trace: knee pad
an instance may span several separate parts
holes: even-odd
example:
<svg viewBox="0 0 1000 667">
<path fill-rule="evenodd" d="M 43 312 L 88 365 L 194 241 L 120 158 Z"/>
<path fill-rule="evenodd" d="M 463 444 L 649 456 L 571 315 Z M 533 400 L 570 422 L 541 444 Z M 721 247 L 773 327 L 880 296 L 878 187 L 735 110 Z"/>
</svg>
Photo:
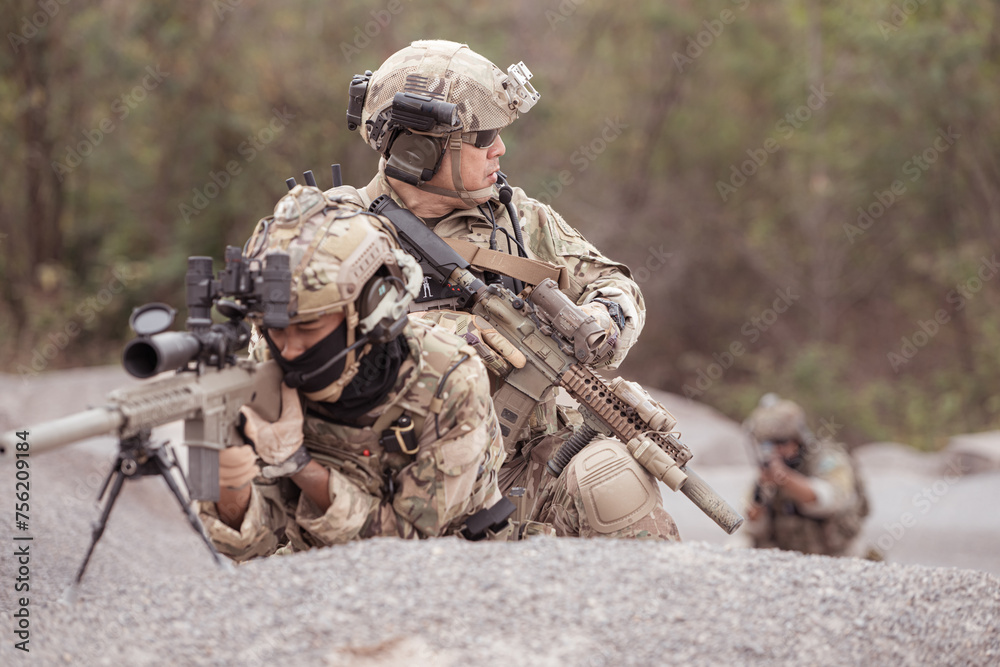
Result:
<svg viewBox="0 0 1000 667">
<path fill-rule="evenodd" d="M 568 472 L 576 478 L 582 504 L 589 522 L 597 533 L 606 534 L 620 530 L 634 523 L 662 504 L 659 488 L 652 476 L 635 460 L 624 446 L 614 440 L 601 440 L 588 445 L 572 459 Z"/>
</svg>

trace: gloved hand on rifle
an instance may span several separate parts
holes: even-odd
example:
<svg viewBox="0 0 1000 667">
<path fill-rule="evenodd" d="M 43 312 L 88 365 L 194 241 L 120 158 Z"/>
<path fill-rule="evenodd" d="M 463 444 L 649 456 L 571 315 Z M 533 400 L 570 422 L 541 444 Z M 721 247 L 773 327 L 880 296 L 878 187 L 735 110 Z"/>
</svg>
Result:
<svg viewBox="0 0 1000 667">
<path fill-rule="evenodd" d="M 281 383 L 282 405 L 280 416 L 276 422 L 268 422 L 249 406 L 242 406 L 241 413 L 245 419 L 242 425 L 242 429 L 245 439 L 249 441 L 257 455 L 267 465 L 262 468 L 262 473 L 265 477 L 274 478 L 293 475 L 300 471 L 307 465 L 311 458 L 303 444 L 303 413 L 297 390 Z"/>
<path fill-rule="evenodd" d="M 241 490 L 254 479 L 260 472 L 257 463 L 257 456 L 249 445 L 228 447 L 219 453 L 219 479 L 220 487 L 233 491 Z"/>
<path fill-rule="evenodd" d="M 433 322 L 442 327 L 465 338 L 468 343 L 475 349 L 491 373 L 503 377 L 507 375 L 512 368 L 523 368 L 526 363 L 525 355 L 516 348 L 485 319 L 463 312 L 435 310 L 421 314 L 421 319 Z"/>
<path fill-rule="evenodd" d="M 603 300 L 592 300 L 579 307 L 585 314 L 593 316 L 604 331 L 606 335 L 606 343 L 607 347 L 600 356 L 603 357 L 609 357 L 613 351 L 621 332 L 620 326 L 610 312 L 609 303 L 614 307 L 620 319 L 620 308 L 612 302 L 606 302 Z"/>
</svg>

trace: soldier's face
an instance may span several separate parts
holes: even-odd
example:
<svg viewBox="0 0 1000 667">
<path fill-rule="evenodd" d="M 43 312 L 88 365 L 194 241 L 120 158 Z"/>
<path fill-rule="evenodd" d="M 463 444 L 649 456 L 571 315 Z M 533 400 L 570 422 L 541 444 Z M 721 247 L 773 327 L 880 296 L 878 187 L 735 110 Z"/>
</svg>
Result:
<svg viewBox="0 0 1000 667">
<path fill-rule="evenodd" d="M 471 191 L 490 187 L 497 182 L 497 173 L 500 169 L 499 160 L 505 153 L 505 144 L 498 134 L 493 143 L 489 147 L 478 148 L 468 143 L 462 143 L 460 171 L 463 185 L 465 190 Z M 441 166 L 435 176 L 427 183 L 448 189 L 455 189 L 456 185 L 452 173 L 452 151 L 448 150 L 443 157 Z M 489 200 L 487 196 L 475 201 L 483 203 Z"/>
<path fill-rule="evenodd" d="M 316 320 L 309 322 L 293 324 L 284 329 L 268 329 L 268 335 L 285 360 L 291 361 L 298 357 L 332 333 L 345 319 L 344 311 L 340 311 L 322 316 Z"/>
</svg>

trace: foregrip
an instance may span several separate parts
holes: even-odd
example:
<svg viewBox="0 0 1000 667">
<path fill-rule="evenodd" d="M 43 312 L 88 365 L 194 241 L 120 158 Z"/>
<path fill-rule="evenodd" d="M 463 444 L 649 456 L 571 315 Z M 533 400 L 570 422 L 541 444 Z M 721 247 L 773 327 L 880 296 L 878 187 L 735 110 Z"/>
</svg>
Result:
<svg viewBox="0 0 1000 667">
<path fill-rule="evenodd" d="M 681 468 L 687 474 L 687 479 L 680 488 L 681 492 L 724 530 L 729 534 L 734 533 L 744 521 L 743 517 L 720 496 L 699 476 L 689 468 Z"/>
</svg>

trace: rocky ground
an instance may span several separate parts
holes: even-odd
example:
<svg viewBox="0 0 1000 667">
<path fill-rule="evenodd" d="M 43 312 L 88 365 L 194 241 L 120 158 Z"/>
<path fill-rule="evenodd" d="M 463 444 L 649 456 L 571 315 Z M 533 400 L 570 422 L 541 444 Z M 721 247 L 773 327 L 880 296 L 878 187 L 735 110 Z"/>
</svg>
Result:
<svg viewBox="0 0 1000 667">
<path fill-rule="evenodd" d="M 415 543 L 387 539 L 254 562 L 225 571 L 217 568 L 160 478 L 127 483 L 80 587 L 70 588 L 98 515 L 94 499 L 114 454 L 114 442 L 104 437 L 31 458 L 29 530 L 19 532 L 14 525 L 14 470 L 0 462 L 0 496 L 8 514 L 0 523 L 0 624 L 0 664 L 261 664 L 282 660 L 307 665 L 409 665 L 896 664 L 1000 664 L 1000 477 L 994 456 L 996 438 L 989 434 L 956 438 L 946 452 L 922 456 L 898 444 L 867 445 L 857 451 L 874 507 L 863 539 L 886 552 L 887 563 L 743 549 L 741 535 L 727 536 L 680 494 L 663 491 L 686 543 L 677 545 L 617 541 L 536 539 L 518 544 L 472 544 L 449 538 Z M 98 403 L 108 390 L 129 381 L 117 368 L 48 373 L 26 382 L 15 376 L 0 376 L 0 428 L 19 428 Z M 704 406 L 665 394 L 660 398 L 678 417 L 700 474 L 734 505 L 739 503 L 752 477 L 737 426 Z M 28 597 L 29 654 L 15 649 L 20 597 Z M 28 593 L 15 591 L 20 565 L 12 553 L 29 545 Z M 159 432 L 176 438 L 176 425 Z"/>
</svg>

